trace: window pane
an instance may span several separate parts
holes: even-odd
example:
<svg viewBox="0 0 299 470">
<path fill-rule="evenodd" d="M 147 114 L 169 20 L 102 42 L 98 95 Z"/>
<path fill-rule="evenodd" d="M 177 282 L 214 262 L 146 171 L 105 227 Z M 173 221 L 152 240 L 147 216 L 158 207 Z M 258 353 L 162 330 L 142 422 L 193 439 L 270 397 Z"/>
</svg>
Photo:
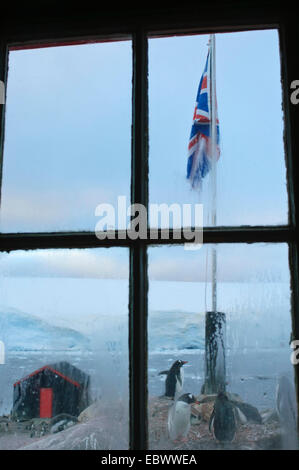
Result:
<svg viewBox="0 0 299 470">
<path fill-rule="evenodd" d="M 0 314 L 1 346 L 5 348 L 5 357 L 0 366 L 0 417 L 0 449 L 96 449 L 128 449 L 128 439 L 128 253 L 127 249 L 112 248 L 112 249 L 57 250 L 18 252 L 1 255 L 0 262 L 1 273 L 0 286 L 1 301 Z"/>
<path fill-rule="evenodd" d="M 265 30 L 215 34 L 216 90 L 220 138 L 220 157 L 216 165 L 217 179 L 217 225 L 262 225 L 287 223 L 288 217 L 285 162 L 284 158 L 282 101 L 278 34 L 277 30 Z M 167 38 L 153 38 L 149 40 L 149 157 L 150 173 L 149 190 L 151 203 L 204 204 L 204 225 L 211 225 L 211 170 L 202 180 L 202 191 L 193 190 L 186 177 L 189 140 L 198 88 L 207 58 L 209 35 L 193 35 Z"/>
<path fill-rule="evenodd" d="M 1 230 L 5 232 L 26 231 L 94 230 L 96 222 L 95 209 L 99 203 L 110 203 L 116 206 L 118 195 L 125 195 L 129 202 L 130 189 L 131 139 L 131 82 L 132 76 L 131 41 L 43 48 L 39 49 L 10 51 L 7 96 L 2 197 Z"/>
<path fill-rule="evenodd" d="M 212 246 L 205 246 L 197 252 L 184 251 L 183 247 L 162 247 L 149 249 L 149 410 L 150 449 L 218 449 L 222 448 L 241 449 L 257 449 L 290 448 L 295 445 L 295 408 L 293 366 L 291 362 L 292 350 L 289 345 L 291 329 L 289 272 L 287 245 L 256 244 L 252 245 L 241 244 L 237 245 L 217 245 L 217 254 L 217 318 L 212 316 L 211 265 Z M 174 412 L 173 403 L 182 407 L 178 398 L 185 393 L 192 393 L 201 404 L 192 405 L 191 425 L 186 442 L 175 442 L 175 431 L 183 433 L 184 427 L 177 424 L 171 413 L 172 425 L 168 427 L 168 413 Z M 229 403 L 228 408 L 233 412 L 234 422 L 226 412 L 223 427 L 228 441 L 231 423 L 235 426 L 234 441 L 224 443 L 219 441 L 219 429 L 209 431 L 209 422 L 219 390 L 225 390 Z M 171 382 L 172 373 L 159 375 L 161 371 L 169 371 L 176 360 L 189 361 L 180 367 L 184 374 L 183 387 L 175 394 Z M 218 328 L 211 330 L 211 317 Z M 216 440 L 212 432 L 218 432 Z M 279 393 L 275 392 L 279 384 Z M 213 376 L 217 380 L 212 383 Z"/>
</svg>

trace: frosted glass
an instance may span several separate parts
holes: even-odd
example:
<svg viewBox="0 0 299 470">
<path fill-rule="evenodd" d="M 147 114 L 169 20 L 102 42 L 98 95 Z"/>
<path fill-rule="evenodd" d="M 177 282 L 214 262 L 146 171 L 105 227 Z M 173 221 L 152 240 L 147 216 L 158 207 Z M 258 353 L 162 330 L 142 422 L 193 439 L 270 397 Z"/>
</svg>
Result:
<svg viewBox="0 0 299 470">
<path fill-rule="evenodd" d="M 132 78 L 131 41 L 79 45 L 10 51 L 7 90 L 3 175 L 0 228 L 2 232 L 26 232 L 76 230 L 94 230 L 96 224 L 95 209 L 101 203 L 109 203 L 116 207 L 118 195 L 124 195 L 130 200 L 131 133 L 131 82 Z"/>
<path fill-rule="evenodd" d="M 226 356 L 226 391 L 231 402 L 240 401 L 256 409 L 263 420 L 262 424 L 253 423 L 249 420 L 238 425 L 234 440 L 226 443 L 217 441 L 207 428 L 216 397 L 202 390 L 206 379 L 205 364 L 205 312 L 212 311 L 211 273 L 211 246 L 206 245 L 197 252 L 184 251 L 183 247 L 149 248 L 149 314 L 148 327 L 149 379 L 149 432 L 151 449 L 219 449 L 223 447 L 231 449 L 254 449 L 293 448 L 296 435 L 290 421 L 285 427 L 283 410 L 277 415 L 277 406 L 282 409 L 289 396 L 295 410 L 293 366 L 291 359 L 290 335 L 291 331 L 291 314 L 289 274 L 287 244 L 253 244 L 217 245 L 218 276 L 217 289 L 217 311 L 225 314 L 226 324 L 225 344 Z M 192 407 L 194 416 L 186 442 L 174 442 L 168 435 L 168 411 L 174 402 L 166 396 L 166 375 L 158 372 L 169 370 L 176 360 L 188 361 L 182 368 L 184 372 L 183 387 L 179 394 L 192 393 L 202 403 Z M 279 384 L 281 398 L 277 399 L 277 388 Z M 209 403 L 202 404 L 210 399 Z"/>
<path fill-rule="evenodd" d="M 108 250 L 99 249 L 14 252 L 0 256 L 0 269 L 2 274 L 0 278 L 0 339 L 5 348 L 5 361 L 0 366 L 0 449 L 66 449 L 70 450 L 117 449 L 128 449 L 129 384 L 128 379 L 128 250 L 115 248 Z"/>
<path fill-rule="evenodd" d="M 217 176 L 217 225 L 252 225 L 285 224 L 288 220 L 285 159 L 284 155 L 282 99 L 278 34 L 277 30 L 265 30 L 216 34 L 216 87 L 220 135 L 220 157 L 216 166 Z M 149 194 L 151 203 L 204 204 L 204 225 L 211 225 L 210 193 L 212 183 L 209 172 L 203 179 L 202 192 L 192 190 L 186 178 L 188 147 L 198 86 L 204 69 L 208 50 L 209 35 L 194 35 L 164 38 L 153 38 L 149 40 Z"/>
</svg>

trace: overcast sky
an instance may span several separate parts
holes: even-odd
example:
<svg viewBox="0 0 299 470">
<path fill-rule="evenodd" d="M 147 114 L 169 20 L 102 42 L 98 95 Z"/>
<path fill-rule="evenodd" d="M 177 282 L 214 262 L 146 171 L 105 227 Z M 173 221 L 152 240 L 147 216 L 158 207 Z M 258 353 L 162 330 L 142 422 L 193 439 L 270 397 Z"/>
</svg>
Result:
<svg viewBox="0 0 299 470">
<path fill-rule="evenodd" d="M 131 88 L 132 74 L 130 41 L 15 51 L 9 55 L 1 217 L 1 231 L 93 230 L 96 224 L 95 207 L 102 202 L 115 204 L 119 195 L 127 196 L 129 205 L 131 156 Z M 218 193 L 217 216 L 219 224 L 282 224 L 287 222 L 287 200 L 283 140 L 279 51 L 277 30 L 266 30 L 216 35 L 216 61 L 217 95 L 221 142 L 221 156 L 217 166 Z M 186 180 L 187 150 L 197 90 L 207 55 L 208 35 L 149 39 L 149 113 L 150 203 L 206 203 L 210 182 L 206 176 L 202 194 L 191 191 Z M 70 278 L 120 279 L 126 282 L 128 275 L 128 250 L 114 249 L 110 250 L 91 250 L 19 252 L 0 255 L 0 266 L 5 278 L 11 278 L 11 288 L 1 278 L 5 304 L 21 304 L 22 297 L 25 312 L 30 310 L 28 283 L 22 284 L 21 279 Z M 252 246 L 223 246 L 219 251 L 219 281 L 241 282 L 254 281 L 289 281 L 286 245 Z M 187 253 L 181 247 L 169 248 L 150 249 L 150 278 L 154 281 L 173 281 L 196 282 L 205 280 L 206 249 Z M 40 295 L 34 290 L 40 305 L 58 297 Z M 17 303 L 13 284 L 18 277 L 19 299 Z M 114 298 L 108 311 L 118 310 Z M 109 298 L 104 282 L 98 284 Z M 156 292 L 157 305 L 162 292 L 158 288 Z M 71 292 L 66 287 L 65 302 Z M 204 205 L 204 216 L 207 221 L 208 211 Z M 46 283 L 40 291 L 47 292 Z M 191 304 L 197 303 L 195 293 Z"/>
<path fill-rule="evenodd" d="M 217 166 L 218 197 L 217 206 L 218 225 L 257 225 L 287 223 L 287 208 L 286 183 L 283 142 L 283 124 L 278 33 L 274 30 L 216 34 L 216 87 L 219 119 L 221 156 Z M 189 136 L 198 83 L 206 60 L 208 36 L 190 36 L 164 39 L 155 39 L 150 42 L 149 94 L 150 112 L 150 193 L 151 201 L 207 202 L 208 191 L 211 186 L 208 176 L 204 182 L 202 195 L 190 191 L 185 179 L 185 149 Z M 204 214 L 207 220 L 208 211 L 205 205 Z"/>
<path fill-rule="evenodd" d="M 25 252 L 20 251 L 0 254 L 0 313 L 16 309 L 40 317 L 56 324 L 85 330 L 107 316 L 128 316 L 128 300 L 129 254 L 127 249 L 119 248 L 106 249 L 40 250 Z M 251 308 L 257 313 L 263 313 L 263 309 L 277 311 L 278 305 L 282 305 L 279 315 L 289 314 L 289 279 L 287 246 L 282 244 L 273 245 L 261 244 L 248 245 L 242 244 L 233 246 L 227 244 L 218 246 L 218 259 L 219 303 L 225 311 L 232 311 L 241 305 L 238 314 Z M 149 300 L 150 310 L 177 310 L 193 312 L 203 312 L 206 300 L 209 307 L 210 300 L 210 282 L 207 283 L 207 300 L 204 293 L 204 281 L 212 278 L 206 271 L 206 258 L 212 254 L 206 246 L 196 252 L 185 251 L 181 246 L 149 248 Z"/>
<path fill-rule="evenodd" d="M 14 51 L 10 51 L 7 96 L 1 220 L 2 231 L 93 230 L 97 221 L 94 208 L 101 203 L 116 203 L 119 195 L 127 196 L 129 205 L 131 156 L 131 41 Z M 221 141 L 221 157 L 217 166 L 218 191 L 217 216 L 219 225 L 264 224 L 287 223 L 287 200 L 283 140 L 283 125 L 278 36 L 277 30 L 216 34 L 216 82 Z M 209 35 L 149 39 L 149 113 L 150 203 L 184 203 L 207 202 L 207 194 L 211 184 L 207 176 L 201 194 L 191 191 L 186 180 L 187 150 L 197 90 L 207 55 Z M 208 209 L 205 205 L 204 216 L 207 221 Z"/>
</svg>

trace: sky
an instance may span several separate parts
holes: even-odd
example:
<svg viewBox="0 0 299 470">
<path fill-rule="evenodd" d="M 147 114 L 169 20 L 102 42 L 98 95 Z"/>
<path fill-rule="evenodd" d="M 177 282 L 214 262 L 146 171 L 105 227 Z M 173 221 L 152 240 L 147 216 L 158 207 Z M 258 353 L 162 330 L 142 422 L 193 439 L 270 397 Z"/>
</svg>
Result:
<svg viewBox="0 0 299 470">
<path fill-rule="evenodd" d="M 18 311 L 33 315 L 60 326 L 78 328 L 84 332 L 110 318 L 127 317 L 129 298 L 129 252 L 127 248 L 90 249 L 18 251 L 0 254 L 0 312 Z M 218 247 L 219 306 L 231 311 L 248 310 L 249 306 L 256 310 L 275 311 L 284 297 L 284 310 L 289 314 L 290 298 L 288 260 L 288 247 L 283 244 L 257 244 L 251 245 L 243 244 L 233 245 L 225 244 Z M 210 305 L 211 284 L 207 281 L 207 291 L 204 295 L 205 280 L 209 281 L 211 277 L 207 272 L 206 260 L 211 258 L 211 247 L 206 246 L 195 252 L 186 251 L 180 246 L 149 248 L 149 311 L 172 311 L 201 312 Z"/>
<path fill-rule="evenodd" d="M 94 209 L 101 203 L 117 204 L 117 196 L 126 195 L 129 206 L 131 155 L 131 121 L 132 43 L 128 41 L 11 51 L 9 57 L 1 213 L 0 218 L 1 230 L 5 232 L 18 231 L 94 230 L 97 220 Z M 217 166 L 217 220 L 219 225 L 247 225 L 282 224 L 287 222 L 287 199 L 283 141 L 283 124 L 278 35 L 276 29 L 233 33 L 216 34 L 216 81 L 220 134 L 221 156 Z M 208 35 L 189 36 L 149 39 L 149 203 L 203 203 L 205 225 L 209 216 L 208 198 L 210 186 L 209 175 L 205 178 L 202 192 L 191 191 L 186 178 L 187 151 L 197 90 L 206 59 Z"/>
<path fill-rule="evenodd" d="M 2 191 L 2 231 L 32 231 L 45 230 L 94 229 L 96 220 L 94 215 L 96 206 L 102 202 L 114 202 L 116 194 L 130 195 L 131 102 L 131 42 L 125 42 L 16 51 L 10 52 L 6 111 L 4 173 Z"/>
<path fill-rule="evenodd" d="M 10 51 L 7 89 L 2 198 L 0 224 L 1 232 L 76 230 L 94 230 L 97 220 L 95 209 L 99 203 L 116 203 L 118 195 L 126 195 L 129 205 L 131 157 L 131 127 L 132 43 L 128 41 L 14 51 Z M 278 35 L 276 30 L 216 34 L 216 79 L 221 155 L 217 167 L 217 222 L 221 225 L 287 224 L 287 199 L 283 141 L 283 124 Z M 207 55 L 208 35 L 149 39 L 149 203 L 203 203 L 205 225 L 209 216 L 208 198 L 210 186 L 209 176 L 205 177 L 202 193 L 191 191 L 186 178 L 187 150 L 197 90 Z M 102 312 L 127 312 L 125 289 L 118 297 L 113 295 L 114 282 L 121 280 L 127 286 L 129 264 L 127 249 L 100 249 L 21 252 L 0 255 L 2 300 L 8 305 L 51 318 L 57 304 L 66 310 L 80 312 L 88 291 L 90 311 L 97 311 L 97 292 L 102 302 Z M 287 247 L 283 245 L 242 245 L 219 247 L 219 282 L 289 282 Z M 196 283 L 205 281 L 206 249 L 187 253 L 181 246 L 149 249 L 149 273 L 152 285 L 163 282 L 181 283 L 180 298 L 176 296 L 177 288 L 168 290 L 169 306 L 183 307 L 184 294 L 189 296 L 189 308 L 196 306 L 196 289 L 187 288 L 187 283 Z M 156 309 L 167 308 L 161 283 L 150 298 Z M 87 279 L 94 283 L 84 291 Z M 82 291 L 78 286 L 82 279 Z"/>
<path fill-rule="evenodd" d="M 283 141 L 283 124 L 278 33 L 274 30 L 216 34 L 216 87 L 219 121 L 221 154 L 217 166 L 217 219 L 219 225 L 257 225 L 287 223 L 287 201 Z M 175 38 L 153 39 L 149 44 L 149 82 L 150 130 L 149 134 L 150 156 L 150 200 L 156 202 L 160 201 L 201 202 L 207 204 L 211 185 L 208 177 L 204 180 L 202 193 L 191 192 L 185 180 L 185 157 L 198 84 L 206 60 L 208 36 L 191 36 Z M 204 214 L 206 223 L 209 212 L 204 205 Z"/>
</svg>

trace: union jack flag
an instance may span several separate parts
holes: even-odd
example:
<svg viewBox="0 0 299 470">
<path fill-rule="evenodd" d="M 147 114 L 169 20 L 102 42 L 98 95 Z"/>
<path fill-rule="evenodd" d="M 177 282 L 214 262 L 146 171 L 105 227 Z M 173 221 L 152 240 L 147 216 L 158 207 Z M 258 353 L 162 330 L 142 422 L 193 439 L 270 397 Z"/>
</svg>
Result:
<svg viewBox="0 0 299 470">
<path fill-rule="evenodd" d="M 202 180 L 210 170 L 211 166 L 212 153 L 211 136 L 211 102 L 210 98 L 211 70 L 211 54 L 209 50 L 203 74 L 200 81 L 198 90 L 191 131 L 188 148 L 187 178 L 194 190 L 201 187 Z M 218 159 L 220 154 L 219 143 L 219 122 L 216 110 L 216 158 Z"/>
</svg>

